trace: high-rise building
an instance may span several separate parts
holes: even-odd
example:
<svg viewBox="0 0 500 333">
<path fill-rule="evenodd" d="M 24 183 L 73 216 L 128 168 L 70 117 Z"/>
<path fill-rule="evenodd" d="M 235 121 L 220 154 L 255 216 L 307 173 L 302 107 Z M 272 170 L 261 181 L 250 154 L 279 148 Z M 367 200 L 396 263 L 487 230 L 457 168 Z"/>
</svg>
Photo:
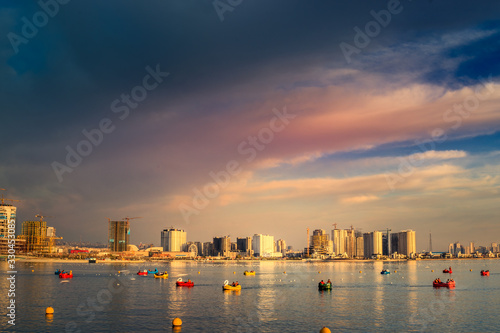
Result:
<svg viewBox="0 0 500 333">
<path fill-rule="evenodd" d="M 453 243 L 453 255 L 458 257 L 459 255 L 464 253 L 462 245 L 457 241 L 458 242 Z"/>
<path fill-rule="evenodd" d="M 364 256 L 364 240 L 363 236 L 359 237 L 356 237 L 356 253 L 355 257 L 358 258 L 363 258 Z"/>
<path fill-rule="evenodd" d="M 335 255 L 340 256 L 346 256 L 352 258 L 358 256 L 357 241 L 356 237 L 362 237 L 362 233 L 357 236 L 357 232 L 352 225 L 350 229 L 336 229 L 332 230 L 331 235 L 331 239 L 333 243 L 332 251 Z"/>
<path fill-rule="evenodd" d="M 17 208 L 13 205 L 7 204 L 2 201 L 0 201 L 0 237 L 8 237 L 8 222 L 11 220 L 16 220 L 16 212 Z"/>
<path fill-rule="evenodd" d="M 49 242 L 50 240 L 47 236 L 47 230 L 46 221 L 40 221 L 24 221 L 22 224 L 22 231 L 20 237 L 21 238 L 26 240 L 26 251 L 29 252 L 48 253 L 50 246 Z"/>
<path fill-rule="evenodd" d="M 363 235 L 364 249 L 364 257 L 367 258 L 372 258 L 373 256 L 377 257 L 381 256 L 383 252 L 382 247 L 382 232 L 378 231 L 373 231 L 375 232 L 365 233 Z"/>
<path fill-rule="evenodd" d="M 203 245 L 203 255 L 206 256 L 213 256 L 214 249 L 213 244 L 212 242 L 204 242 Z"/>
<path fill-rule="evenodd" d="M 476 251 L 475 246 L 473 242 L 470 242 L 469 245 L 469 250 L 470 254 L 474 254 Z"/>
<path fill-rule="evenodd" d="M 496 253 L 500 252 L 499 251 L 498 243 L 494 242 L 492 242 L 491 245 L 491 252 Z"/>
<path fill-rule="evenodd" d="M 113 221 L 109 220 L 108 229 L 108 249 L 113 252 L 127 251 L 129 243 L 130 231 L 130 225 L 128 220 L 124 221 Z"/>
<path fill-rule="evenodd" d="M 280 239 L 276 241 L 276 244 L 277 252 L 283 253 L 282 254 L 284 258 L 286 255 L 287 249 L 285 240 L 281 239 Z"/>
<path fill-rule="evenodd" d="M 385 256 L 390 256 L 390 237 L 389 233 L 385 233 L 385 231 L 382 235 L 382 254 Z"/>
<path fill-rule="evenodd" d="M 347 253 L 346 239 L 347 237 L 347 230 L 337 229 L 332 230 L 333 251 L 335 255 L 343 255 Z"/>
<path fill-rule="evenodd" d="M 313 231 L 313 235 L 310 238 L 310 253 L 315 256 L 327 256 L 333 253 L 333 242 L 329 239 L 329 235 L 322 229 L 317 229 Z"/>
<path fill-rule="evenodd" d="M 356 250 L 355 257 L 358 258 L 363 258 L 364 256 L 364 243 L 363 234 L 359 231 L 358 230 L 355 234 L 356 244 Z"/>
<path fill-rule="evenodd" d="M 255 256 L 271 256 L 274 252 L 274 236 L 260 234 L 256 234 L 253 236 L 252 243 L 252 248 L 254 252 Z"/>
<path fill-rule="evenodd" d="M 231 251 L 231 241 L 229 236 L 224 236 L 220 237 L 214 237 L 213 240 L 213 247 L 214 255 L 219 256 L 228 256 Z"/>
<path fill-rule="evenodd" d="M 346 246 L 346 253 L 349 258 L 351 258 L 355 257 L 356 247 L 355 231 L 354 228 L 349 229 L 345 230 L 346 234 L 345 244 Z"/>
<path fill-rule="evenodd" d="M 252 238 L 250 237 L 238 237 L 237 240 L 237 249 L 238 251 L 246 253 L 247 255 L 251 255 L 252 247 Z"/>
<path fill-rule="evenodd" d="M 204 243 L 200 242 L 194 242 L 194 243 L 197 247 L 198 251 L 197 255 L 199 256 L 203 256 L 204 254 Z"/>
<path fill-rule="evenodd" d="M 404 230 L 399 232 L 391 234 L 391 253 L 396 253 L 407 256 L 408 258 L 414 256 L 416 253 L 416 242 L 415 231 L 411 230 Z"/>
<path fill-rule="evenodd" d="M 161 246 L 163 247 L 163 251 L 174 252 L 178 252 L 187 251 L 187 236 L 185 230 L 171 228 L 165 229 L 161 232 Z"/>
</svg>

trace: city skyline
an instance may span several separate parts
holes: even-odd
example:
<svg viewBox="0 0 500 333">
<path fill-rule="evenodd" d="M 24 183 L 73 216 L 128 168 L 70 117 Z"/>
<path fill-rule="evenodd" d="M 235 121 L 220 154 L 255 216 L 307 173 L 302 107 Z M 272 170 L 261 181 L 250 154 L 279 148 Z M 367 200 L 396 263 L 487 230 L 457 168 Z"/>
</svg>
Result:
<svg viewBox="0 0 500 333">
<path fill-rule="evenodd" d="M 119 245 L 114 244 L 114 240 L 117 236 L 119 234 L 118 229 L 120 229 L 123 236 L 117 238 L 123 239 L 123 242 L 130 245 L 136 243 L 149 243 L 145 241 L 133 241 L 133 236 L 131 236 L 131 227 L 130 220 L 143 217 L 126 217 L 120 220 L 114 221 L 107 217 L 108 223 L 107 227 L 108 231 L 105 243 L 116 251 L 115 247 Z M 172 241 L 168 235 L 173 231 L 176 236 L 174 236 L 174 247 L 178 252 L 186 243 L 193 242 L 206 242 L 207 240 L 223 237 L 229 237 L 228 235 L 222 236 L 222 234 L 213 234 L 218 236 L 205 236 L 205 239 L 188 240 L 186 236 L 187 232 L 182 229 L 177 229 L 172 226 L 166 227 L 161 231 L 160 241 L 158 242 L 159 246 L 164 248 L 166 252 L 171 250 L 169 245 Z M 338 224 L 334 222 L 333 227 L 335 228 L 331 229 L 331 236 L 330 240 L 335 240 L 339 235 L 339 231 L 343 240 L 340 241 L 340 247 L 346 249 L 347 253 L 356 252 L 356 247 L 358 246 L 355 240 L 353 244 L 349 245 L 349 238 L 352 237 L 355 239 L 354 232 L 362 236 L 367 234 L 356 228 L 351 224 L 349 228 L 337 228 Z M 18 225 L 24 225 L 25 222 L 30 222 L 28 219 L 19 224 L 16 217 L 17 207 L 12 204 L 0 203 L 0 223 L 6 224 L 8 216 L 16 221 L 17 234 L 22 235 L 21 229 Z M 429 233 L 429 243 L 427 243 L 427 247 L 421 248 L 413 248 L 414 252 L 418 253 L 427 251 L 436 252 L 447 252 L 449 248 L 450 244 L 448 239 L 448 247 L 444 246 L 436 245 L 440 248 L 432 250 L 431 237 L 431 233 Z M 406 232 L 406 230 L 402 230 L 398 232 L 389 232 L 393 229 L 386 228 L 381 230 L 372 230 L 368 233 L 378 233 L 383 236 L 387 233 L 394 235 L 402 232 Z M 476 243 L 475 241 L 467 240 L 471 244 L 475 244 L 482 247 L 497 244 L 497 240 L 491 240 L 485 243 Z M 338 253 L 339 247 L 339 243 L 334 242 L 333 247 L 333 251 Z M 237 239 L 244 238 L 248 238 L 248 234 L 236 236 Z M 41 218 L 40 221 L 47 216 L 36 214 L 35 216 Z M 382 238 L 376 247 L 382 248 Z M 296 249 L 305 248 L 307 247 L 305 245 L 296 247 Z M 413 232 L 413 239 L 415 239 L 415 231 L 409 229 L 409 231 Z M 55 237 L 55 227 L 50 227 L 54 233 Z M 261 233 L 255 233 L 252 235 L 264 235 Z M 183 236 L 178 236 L 178 232 L 181 232 Z M 124 251 L 124 248 L 120 246 L 120 251 Z M 154 240 L 150 244 L 157 244 Z M 398 251 L 391 248 L 391 252 Z M 315 232 L 323 229 L 320 228 L 315 230 Z M 456 241 L 455 244 L 460 244 L 460 241 Z M 469 248 L 474 245 L 469 245 L 465 248 Z M 11 212 L 14 212 L 12 217 L 10 217 Z M 48 218 L 52 218 L 54 216 L 48 216 Z M 278 237 L 280 241 L 284 239 Z M 272 239 L 276 236 L 271 235 Z M 425 244 L 422 240 L 420 243 Z M 13 200 L 17 202 L 21 200 Z M 303 242 L 307 244 L 307 240 Z"/>
<path fill-rule="evenodd" d="M 368 258 L 373 254 L 378 254 L 389 255 L 395 252 L 401 253 L 407 255 L 410 253 L 420 253 L 428 251 L 433 252 L 447 252 L 447 249 L 440 249 L 432 251 L 432 245 L 430 241 L 427 248 L 420 249 L 416 248 L 415 233 L 412 229 L 390 232 L 393 229 L 375 230 L 365 233 L 351 225 L 348 229 L 337 228 L 337 224 L 331 224 L 335 227 L 331 231 L 330 246 L 330 252 L 337 253 L 345 253 L 350 257 L 358 257 L 359 247 L 361 242 L 361 252 L 368 251 L 365 249 L 370 248 Z M 125 251 L 128 245 L 138 244 L 138 242 L 134 242 L 131 235 L 130 220 L 143 217 L 126 217 L 117 221 L 113 221 L 108 217 L 108 231 L 107 238 L 108 248 L 112 251 Z M 162 230 L 159 243 L 161 248 L 165 251 L 187 251 L 188 243 L 197 243 L 202 244 L 208 241 L 205 239 L 188 240 L 187 231 L 170 226 Z M 260 233 L 256 233 L 249 237 L 248 235 L 233 237 L 236 241 L 223 246 L 215 246 L 221 248 L 222 254 L 229 250 L 232 244 L 236 244 L 241 240 L 249 239 L 253 247 L 261 247 L 262 245 L 255 245 L 255 236 L 262 237 L 269 237 L 272 241 L 266 241 L 267 250 L 267 254 L 274 251 L 269 251 L 269 244 L 274 244 L 279 249 L 278 241 L 286 245 L 286 240 L 279 238 L 274 242 L 275 236 Z M 400 235 L 411 231 L 412 243 L 411 249 L 402 250 L 394 240 L 389 241 L 392 243 L 384 243 L 384 236 L 398 239 Z M 462 253 L 473 253 L 474 246 L 488 248 L 490 243 L 492 248 L 498 247 L 497 241 L 493 241 L 483 244 L 477 244 L 469 240 L 469 244 L 463 249 Z M 17 208 L 11 204 L 0 203 L 0 219 L 5 219 L 7 211 L 11 211 L 16 212 Z M 460 242 L 459 241 L 449 244 L 448 252 L 453 253 L 457 253 L 457 243 L 460 248 Z M 229 243 L 230 235 L 222 236 L 205 236 L 213 239 L 214 243 L 218 239 L 227 239 Z M 54 227 L 46 227 L 47 231 L 47 236 L 56 236 Z M 311 243 L 314 243 L 314 238 L 317 232 L 325 233 L 325 230 L 320 229 L 316 229 L 310 237 Z M 24 227 L 26 223 L 37 223 L 30 221 L 25 221 L 21 223 L 23 231 L 17 230 L 18 235 L 24 235 Z M 373 238 L 375 234 L 380 238 L 374 243 Z M 295 250 L 305 249 L 306 247 L 297 246 Z M 40 224 L 45 216 L 35 215 L 40 218 Z M 452 245 L 456 245 L 453 251 L 449 250 Z M 310 228 L 306 228 L 308 236 Z M 15 212 L 12 219 L 16 220 Z M 358 236 L 362 240 L 358 243 Z M 276 252 L 283 252 L 282 248 Z M 122 241 L 125 245 L 119 245 Z M 2 213 L 3 208 L 6 212 Z M 51 240 L 53 242 L 55 238 Z"/>
<path fill-rule="evenodd" d="M 497 210 L 500 205 L 500 84 L 498 2 L 477 3 L 424 1 L 351 2 L 247 1 L 221 15 L 210 2 L 176 2 L 154 1 L 147 5 L 113 0 L 101 3 L 67 2 L 50 15 L 36 2 L 8 1 L 0 7 L 4 36 L 0 54 L 0 97 L 3 102 L 2 154 L 0 185 L 6 197 L 22 201 L 15 204 L 19 231 L 23 221 L 30 221 L 37 214 L 54 216 L 46 221 L 66 240 L 106 241 L 108 224 L 105 217 L 143 216 L 130 222 L 132 243 L 159 243 L 158 231 L 170 226 L 187 231 L 190 239 L 201 241 L 220 234 L 248 236 L 260 233 L 271 235 L 297 248 L 306 247 L 306 228 L 330 230 L 333 223 L 348 229 L 351 224 L 363 232 L 413 229 L 417 235 L 417 252 L 429 247 L 428 231 L 432 232 L 433 251 L 446 251 L 450 243 L 459 240 L 483 245 L 499 241 L 491 235 L 500 235 Z M 32 19 L 48 17 L 44 25 Z"/>
</svg>

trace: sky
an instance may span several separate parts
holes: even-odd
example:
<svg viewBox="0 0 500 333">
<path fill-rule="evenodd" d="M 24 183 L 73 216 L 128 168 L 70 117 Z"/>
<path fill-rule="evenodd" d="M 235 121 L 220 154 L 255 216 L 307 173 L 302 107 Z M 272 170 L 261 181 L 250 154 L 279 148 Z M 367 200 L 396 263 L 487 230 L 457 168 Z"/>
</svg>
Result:
<svg viewBox="0 0 500 333">
<path fill-rule="evenodd" d="M 215 236 L 247 237 L 257 233 L 270 234 L 299 250 L 306 245 L 306 229 L 355 228 L 364 232 L 379 230 L 416 230 L 417 251 L 428 250 L 431 232 L 434 251 L 445 250 L 450 242 L 485 244 L 500 241 L 499 209 L 500 169 L 500 2 L 486 0 L 479 5 L 468 1 L 352 1 L 348 2 L 279 0 L 153 1 L 117 1 L 95 2 L 62 0 L 8 1 L 0 4 L 0 90 L 1 106 L 0 185 L 6 198 L 18 199 L 18 226 L 40 213 L 65 241 L 107 242 L 107 218 L 142 217 L 131 220 L 131 243 L 160 243 L 161 229 L 172 227 L 186 230 L 188 241 L 210 241 Z"/>
</svg>

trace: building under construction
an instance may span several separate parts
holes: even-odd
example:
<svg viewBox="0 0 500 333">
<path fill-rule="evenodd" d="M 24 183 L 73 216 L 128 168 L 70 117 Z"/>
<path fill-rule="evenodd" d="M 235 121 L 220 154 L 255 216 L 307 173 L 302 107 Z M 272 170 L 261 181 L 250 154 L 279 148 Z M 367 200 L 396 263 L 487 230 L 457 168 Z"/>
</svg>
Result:
<svg viewBox="0 0 500 333">
<path fill-rule="evenodd" d="M 25 240 L 26 244 L 26 251 L 34 253 L 51 253 L 55 251 L 55 239 L 62 239 L 62 237 L 56 237 L 55 232 L 55 228 L 51 227 L 47 227 L 46 221 L 43 221 L 42 216 L 41 219 L 37 221 L 24 221 L 22 225 L 22 231 L 18 238 Z"/>
<path fill-rule="evenodd" d="M 108 249 L 113 252 L 118 252 L 127 251 L 127 246 L 129 245 L 130 229 L 130 223 L 128 219 L 120 221 L 114 221 L 108 220 Z"/>
<path fill-rule="evenodd" d="M 330 239 L 328 234 L 322 229 L 313 230 L 313 234 L 310 239 L 309 252 L 313 257 L 327 257 L 332 254 L 333 250 L 333 243 Z"/>
</svg>

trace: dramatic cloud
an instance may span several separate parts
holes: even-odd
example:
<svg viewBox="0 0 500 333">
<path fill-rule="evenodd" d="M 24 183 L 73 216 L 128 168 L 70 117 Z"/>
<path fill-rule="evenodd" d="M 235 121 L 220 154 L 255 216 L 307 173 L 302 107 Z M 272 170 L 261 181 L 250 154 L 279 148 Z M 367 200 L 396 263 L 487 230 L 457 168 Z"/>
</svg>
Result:
<svg viewBox="0 0 500 333">
<path fill-rule="evenodd" d="M 217 235 L 250 236 L 254 233 L 270 233 L 299 248 L 305 247 L 305 228 L 357 227 L 367 231 L 378 229 L 416 229 L 418 250 L 426 249 L 426 234 L 432 229 L 435 248 L 444 249 L 450 241 L 500 242 L 490 237 L 499 231 L 495 213 L 498 206 L 500 125 L 499 2 L 485 1 L 480 5 L 466 1 L 401 1 L 397 10 L 377 34 L 365 32 L 368 22 L 378 22 L 372 12 L 386 11 L 388 3 L 309 1 L 245 1 L 221 20 L 211 2 L 136 2 L 108 1 L 104 3 L 68 2 L 43 25 L 29 27 L 35 14 L 43 9 L 36 3 L 7 2 L 0 7 L 0 62 L 2 113 L 0 187 L 9 189 L 6 196 L 22 200 L 18 208 L 19 223 L 39 213 L 55 216 L 48 221 L 65 240 L 106 241 L 106 217 L 144 216 L 133 221 L 132 242 L 159 242 L 161 228 L 171 226 L 186 229 L 189 240 L 206 241 Z M 346 43 L 359 49 L 347 59 L 340 43 Z M 13 42 L 14 33 L 22 42 Z"/>
</svg>

